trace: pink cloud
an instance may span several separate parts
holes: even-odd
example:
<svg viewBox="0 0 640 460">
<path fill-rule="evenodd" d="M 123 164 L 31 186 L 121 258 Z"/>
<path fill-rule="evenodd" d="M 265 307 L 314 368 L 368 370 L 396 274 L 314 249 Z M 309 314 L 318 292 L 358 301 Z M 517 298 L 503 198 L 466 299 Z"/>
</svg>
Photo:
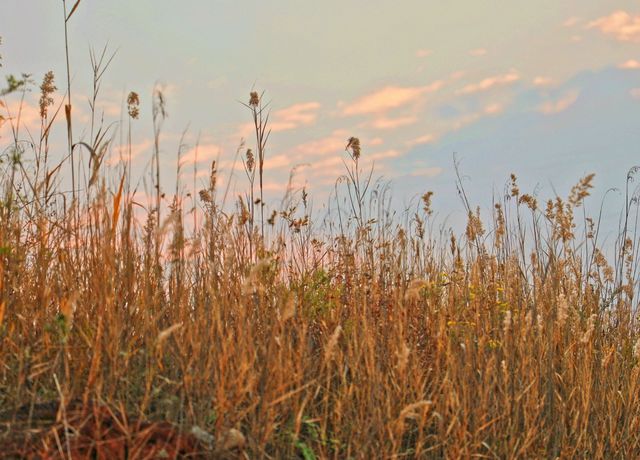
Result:
<svg viewBox="0 0 640 460">
<path fill-rule="evenodd" d="M 181 163 L 193 163 L 197 160 L 198 163 L 205 162 L 208 164 L 219 157 L 222 150 L 222 147 L 216 144 L 210 143 L 208 144 L 200 144 L 197 148 L 194 146 L 181 156 Z"/>
<path fill-rule="evenodd" d="M 415 169 L 409 174 L 415 177 L 419 176 L 423 176 L 429 178 L 437 176 L 443 172 L 443 169 L 440 167 L 425 167 L 421 168 Z"/>
<path fill-rule="evenodd" d="M 367 155 L 366 158 L 372 160 L 381 160 L 399 157 L 401 155 L 400 151 L 394 149 L 390 149 L 385 151 L 374 153 L 370 155 Z"/>
<path fill-rule="evenodd" d="M 640 69 L 640 61 L 633 59 L 629 59 L 623 63 L 618 66 L 620 69 L 624 69 L 631 70 Z"/>
<path fill-rule="evenodd" d="M 11 129 L 12 124 L 15 128 L 19 120 L 19 128 L 21 133 L 25 133 L 25 129 L 30 132 L 33 136 L 39 136 L 41 125 L 39 107 L 27 99 L 21 104 L 19 100 L 13 100 L 6 104 L 0 100 L 0 114 L 3 118 L 0 124 L 0 137 L 8 136 L 12 136 Z M 50 107 L 49 110 L 50 116 L 56 109 Z M 60 124 L 60 116 L 56 121 Z"/>
<path fill-rule="evenodd" d="M 542 87 L 551 85 L 553 82 L 552 78 L 541 76 L 536 76 L 533 81 L 533 85 L 537 87 Z"/>
<path fill-rule="evenodd" d="M 470 56 L 479 57 L 483 56 L 487 54 L 487 50 L 483 48 L 477 48 L 469 51 Z"/>
<path fill-rule="evenodd" d="M 456 92 L 459 94 L 471 94 L 479 92 L 487 91 L 495 87 L 507 85 L 511 84 L 519 80 L 520 76 L 517 71 L 513 70 L 505 74 L 486 78 L 477 83 L 467 85 Z"/>
<path fill-rule="evenodd" d="M 317 119 L 317 112 L 321 106 L 319 102 L 309 102 L 305 103 L 301 103 L 276 111 L 272 114 L 270 126 L 272 131 L 275 132 L 294 129 L 306 125 L 312 125 Z"/>
<path fill-rule="evenodd" d="M 321 106 L 319 102 L 307 102 L 305 103 L 299 103 L 273 112 L 270 116 L 268 127 L 273 132 L 280 132 L 295 129 L 301 126 L 307 126 L 315 123 L 318 115 L 317 112 Z M 249 139 L 255 136 L 255 128 L 253 122 L 247 122 L 239 125 L 236 129 L 235 138 Z"/>
<path fill-rule="evenodd" d="M 297 155 L 303 160 L 309 157 L 315 157 L 331 153 L 343 152 L 350 136 L 348 132 L 344 130 L 336 130 L 329 136 L 304 143 L 295 147 L 293 151 Z"/>
<path fill-rule="evenodd" d="M 133 162 L 147 152 L 150 154 L 152 150 L 153 142 L 151 139 L 146 139 L 138 143 L 131 143 L 131 158 Z M 110 166 L 117 165 L 121 160 L 127 162 L 129 157 L 129 145 L 125 144 L 116 146 L 115 150 L 119 153 L 108 159 L 106 163 Z"/>
<path fill-rule="evenodd" d="M 432 50 L 426 49 L 420 49 L 416 51 L 415 55 L 419 58 L 424 58 L 430 56 L 433 52 Z"/>
<path fill-rule="evenodd" d="M 623 10 L 618 10 L 607 16 L 602 17 L 591 22 L 585 28 L 590 29 L 597 28 L 602 34 L 613 36 L 616 40 L 624 42 L 640 42 L 640 16 L 633 16 Z"/>
<path fill-rule="evenodd" d="M 489 115 L 495 115 L 500 113 L 503 111 L 503 107 L 501 104 L 497 103 L 493 103 L 488 105 L 484 108 L 484 114 Z"/>
<path fill-rule="evenodd" d="M 414 102 L 424 94 L 434 92 L 443 87 L 443 81 L 437 81 L 429 85 L 416 87 L 408 87 L 388 86 L 364 96 L 343 108 L 343 115 L 347 116 L 367 114 L 380 114 L 385 112 Z"/>
<path fill-rule="evenodd" d="M 267 158 L 265 161 L 265 169 L 271 170 L 284 169 L 289 169 L 293 166 L 291 157 L 287 155 L 282 154 Z"/>
<path fill-rule="evenodd" d="M 465 126 L 466 126 L 479 120 L 483 117 L 492 116 L 496 115 L 504 111 L 504 104 L 496 103 L 491 103 L 486 105 L 482 110 L 474 113 L 469 113 L 462 116 L 456 120 L 452 123 L 450 129 L 454 130 L 458 130 Z"/>
<path fill-rule="evenodd" d="M 548 101 L 541 105 L 538 109 L 541 112 L 546 115 L 550 115 L 558 113 L 564 111 L 575 103 L 578 97 L 579 93 L 576 91 L 572 91 L 567 94 L 563 97 L 558 100 L 554 101 Z"/>
<path fill-rule="evenodd" d="M 391 119 L 386 117 L 382 117 L 375 120 L 371 123 L 371 126 L 376 129 L 395 129 L 399 127 L 409 125 L 418 121 L 417 117 L 413 116 L 405 116 L 407 117 L 393 118 Z"/>
<path fill-rule="evenodd" d="M 420 136 L 414 139 L 410 140 L 406 142 L 406 146 L 413 147 L 417 145 L 421 145 L 430 143 L 434 142 L 436 138 L 434 135 L 430 134 L 425 134 L 427 135 Z"/>
<path fill-rule="evenodd" d="M 630 90 L 630 94 L 632 98 L 640 100 L 640 87 L 638 88 L 634 88 Z"/>
<path fill-rule="evenodd" d="M 331 169 L 331 167 L 335 167 L 343 164 L 345 157 L 338 153 L 334 154 L 336 155 L 326 157 L 320 160 L 311 163 L 315 171 L 323 173 L 328 169 Z"/>
</svg>

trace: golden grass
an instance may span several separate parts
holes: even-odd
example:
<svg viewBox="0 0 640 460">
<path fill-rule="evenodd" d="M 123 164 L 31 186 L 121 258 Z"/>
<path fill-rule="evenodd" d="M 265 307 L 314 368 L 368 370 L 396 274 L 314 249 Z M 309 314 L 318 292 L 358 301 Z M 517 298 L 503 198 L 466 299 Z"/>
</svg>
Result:
<svg viewBox="0 0 640 460">
<path fill-rule="evenodd" d="M 98 402 L 148 420 L 167 420 L 187 430 L 199 426 L 217 436 L 235 428 L 246 436 L 246 447 L 235 455 L 261 458 L 633 458 L 640 456 L 640 345 L 637 320 L 638 241 L 632 224 L 638 204 L 629 196 L 615 253 L 608 262 L 599 248 L 597 221 L 575 218 L 590 190 L 592 175 L 580 181 L 566 200 L 554 198 L 541 210 L 534 197 L 521 193 L 513 176 L 512 189 L 486 220 L 473 210 L 460 189 L 469 217 L 466 232 L 458 237 L 451 231 L 432 232 L 431 194 L 425 194 L 423 206 L 401 223 L 385 214 L 385 194 L 371 186 L 371 175 L 357 163 L 366 155 L 355 138 L 348 140 L 347 171 L 331 224 L 316 227 L 307 212 L 307 195 L 264 219 L 262 189 L 253 200 L 255 164 L 246 168 L 252 188 L 232 212 L 221 204 L 213 165 L 209 186 L 200 192 L 198 228 L 185 228 L 184 197 L 176 195 L 164 216 L 159 205 L 150 210 L 142 227 L 134 217 L 127 170 L 110 192 L 99 166 L 88 172 L 94 179 L 73 203 L 55 186 L 54 176 L 69 167 L 68 161 L 52 166 L 47 161 L 48 119 L 44 109 L 42 141 L 28 151 L 14 138 L 5 151 L 0 230 L 0 405 L 6 421 L 0 440 L 16 435 L 11 422 L 19 411 L 51 400 Z M 249 105 L 256 125 L 260 185 L 268 133 L 255 92 Z M 85 144 L 95 162 L 100 161 L 108 143 L 97 128 L 94 145 Z"/>
</svg>

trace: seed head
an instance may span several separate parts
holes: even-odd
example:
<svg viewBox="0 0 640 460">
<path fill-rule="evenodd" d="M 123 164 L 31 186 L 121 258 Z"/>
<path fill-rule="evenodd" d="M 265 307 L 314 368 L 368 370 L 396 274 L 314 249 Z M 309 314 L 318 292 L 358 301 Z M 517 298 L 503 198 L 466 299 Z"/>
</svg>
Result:
<svg viewBox="0 0 640 460">
<path fill-rule="evenodd" d="M 40 102 L 39 100 L 40 115 L 43 119 L 47 117 L 48 107 L 53 104 L 53 99 L 50 95 L 58 89 L 54 84 L 54 74 L 51 70 L 45 74 L 42 83 L 40 87 L 41 93 Z"/>
<path fill-rule="evenodd" d="M 355 160 L 359 159 L 361 152 L 360 140 L 356 137 L 351 137 L 348 139 L 348 143 L 345 149 L 348 151 L 351 149 L 351 154 L 354 160 Z"/>
<path fill-rule="evenodd" d="M 246 154 L 246 166 L 249 173 L 251 173 L 252 172 L 255 165 L 255 160 L 254 155 L 252 149 L 247 149 Z"/>
<path fill-rule="evenodd" d="M 132 91 L 129 94 L 127 99 L 128 111 L 129 116 L 133 119 L 138 119 L 139 115 L 139 103 L 140 105 L 139 97 L 137 93 Z"/>
<path fill-rule="evenodd" d="M 257 91 L 253 91 L 251 92 L 250 93 L 250 98 L 249 105 L 253 107 L 257 107 L 258 106 L 260 102 L 260 98 Z"/>
</svg>

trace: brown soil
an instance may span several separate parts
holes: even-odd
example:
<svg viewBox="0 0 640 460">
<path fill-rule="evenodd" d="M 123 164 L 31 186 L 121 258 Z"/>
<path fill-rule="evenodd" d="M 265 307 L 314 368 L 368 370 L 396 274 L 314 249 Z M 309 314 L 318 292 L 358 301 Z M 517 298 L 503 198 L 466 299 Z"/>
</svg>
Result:
<svg viewBox="0 0 640 460">
<path fill-rule="evenodd" d="M 9 459 L 42 460 L 65 459 L 96 459 L 105 460 L 128 459 L 191 459 L 224 458 L 224 453 L 210 450 L 192 434 L 181 432 L 176 426 L 166 422 L 153 422 L 142 421 L 105 405 L 93 404 L 84 405 L 81 401 L 74 401 L 63 408 L 58 402 L 50 402 L 21 407 L 15 412 L 0 414 L 0 457 Z"/>
</svg>

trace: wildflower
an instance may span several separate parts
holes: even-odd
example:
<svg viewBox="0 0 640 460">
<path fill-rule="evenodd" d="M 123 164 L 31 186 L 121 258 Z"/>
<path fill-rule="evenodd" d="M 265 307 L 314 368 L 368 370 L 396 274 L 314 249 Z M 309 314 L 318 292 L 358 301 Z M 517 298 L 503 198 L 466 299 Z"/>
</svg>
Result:
<svg viewBox="0 0 640 460">
<path fill-rule="evenodd" d="M 58 89 L 54 84 L 54 74 L 51 70 L 45 74 L 41 87 L 40 85 L 41 95 L 39 103 L 40 111 L 40 116 L 43 120 L 47 117 L 48 107 L 53 104 L 53 99 L 50 95 Z"/>
<path fill-rule="evenodd" d="M 133 119 L 139 119 L 139 103 L 140 105 L 139 97 L 137 93 L 132 91 L 129 94 L 127 98 L 128 114 Z"/>
</svg>

